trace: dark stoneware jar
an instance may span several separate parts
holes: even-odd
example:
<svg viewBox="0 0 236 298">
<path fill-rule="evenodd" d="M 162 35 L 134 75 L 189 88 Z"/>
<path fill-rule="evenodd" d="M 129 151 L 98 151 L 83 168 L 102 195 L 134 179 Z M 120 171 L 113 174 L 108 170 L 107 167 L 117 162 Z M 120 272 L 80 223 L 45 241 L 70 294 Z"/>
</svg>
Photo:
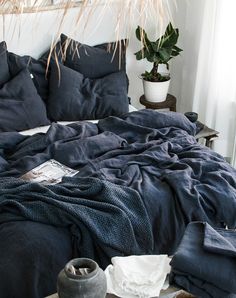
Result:
<svg viewBox="0 0 236 298">
<path fill-rule="evenodd" d="M 57 283 L 57 289 L 59 298 L 104 298 L 106 295 L 107 286 L 105 274 L 95 261 L 90 259 L 82 258 L 77 258 L 79 259 L 74 259 L 67 263 L 64 269 L 59 273 Z"/>
<path fill-rule="evenodd" d="M 194 122 L 192 123 L 196 122 L 198 118 L 198 114 L 194 112 L 186 112 L 184 115 L 192 122 Z"/>
</svg>

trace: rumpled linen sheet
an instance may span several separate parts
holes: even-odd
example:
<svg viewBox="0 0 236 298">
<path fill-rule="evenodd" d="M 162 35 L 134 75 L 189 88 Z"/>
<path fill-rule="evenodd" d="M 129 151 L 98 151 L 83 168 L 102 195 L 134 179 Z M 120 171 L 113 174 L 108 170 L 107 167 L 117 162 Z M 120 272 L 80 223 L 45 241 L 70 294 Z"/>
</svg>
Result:
<svg viewBox="0 0 236 298">
<path fill-rule="evenodd" d="M 172 269 L 170 277 L 171 282 L 183 288 L 198 297 L 207 298 L 236 298 L 236 231 L 217 228 L 212 228 L 208 223 L 193 222 L 188 225 L 180 245 L 171 262 Z"/>
<path fill-rule="evenodd" d="M 188 223 L 195 221 L 204 221 L 216 227 L 227 225 L 231 228 L 236 228 L 236 171 L 221 156 L 209 149 L 198 144 L 194 137 L 196 127 L 181 114 L 172 112 L 158 112 L 151 110 L 143 110 L 126 114 L 120 118 L 112 117 L 101 120 L 97 123 L 80 122 L 65 126 L 53 123 L 46 134 L 41 133 L 31 136 L 24 136 L 17 133 L 0 133 L 0 293 L 0 297 L 44 297 L 56 291 L 56 281 L 57 275 L 67 261 L 74 257 L 89 257 L 97 261 L 102 268 L 106 267 L 114 256 L 154 254 L 173 254 L 178 246 Z M 60 184 L 52 186 L 26 182 L 20 179 L 23 174 L 51 158 L 79 171 L 75 177 L 64 179 Z"/>
</svg>

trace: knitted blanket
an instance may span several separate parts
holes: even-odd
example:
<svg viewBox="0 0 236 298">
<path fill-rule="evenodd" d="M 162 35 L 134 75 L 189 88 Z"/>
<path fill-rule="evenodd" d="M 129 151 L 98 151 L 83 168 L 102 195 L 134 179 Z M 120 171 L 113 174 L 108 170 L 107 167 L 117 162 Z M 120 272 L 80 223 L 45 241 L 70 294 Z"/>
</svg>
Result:
<svg viewBox="0 0 236 298">
<path fill-rule="evenodd" d="M 236 228 L 236 171 L 218 154 L 196 142 L 194 135 L 196 128 L 186 117 L 178 113 L 142 110 L 119 117 L 109 117 L 96 123 L 80 122 L 65 126 L 53 123 L 46 134 L 37 134 L 33 136 L 23 136 L 17 133 L 0 133 L 0 293 L 9 292 L 9 296 L 2 297 L 44 297 L 56 290 L 56 278 L 58 273 L 68 260 L 73 257 L 92 257 L 104 268 L 113 256 L 136 254 L 173 254 L 178 246 L 188 224 L 193 221 L 204 221 L 215 227 L 221 227 L 226 225 L 230 228 Z M 24 182 L 19 178 L 25 173 L 51 158 L 67 166 L 79 171 L 75 178 L 65 178 L 60 184 L 52 186 Z M 15 282 L 16 286 L 12 288 L 11 277 Z"/>
</svg>

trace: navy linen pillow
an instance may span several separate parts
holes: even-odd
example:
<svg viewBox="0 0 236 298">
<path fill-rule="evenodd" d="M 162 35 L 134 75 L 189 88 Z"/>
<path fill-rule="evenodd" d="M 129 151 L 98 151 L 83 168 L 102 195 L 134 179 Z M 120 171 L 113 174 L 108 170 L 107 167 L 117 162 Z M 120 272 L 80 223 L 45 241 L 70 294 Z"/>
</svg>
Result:
<svg viewBox="0 0 236 298">
<path fill-rule="evenodd" d="M 50 124 L 49 120 L 47 119 L 46 112 L 46 108 L 42 100 L 39 96 L 31 78 L 29 71 L 27 69 L 23 69 L 19 74 L 4 85 L 0 90 L 0 131 L 19 131 Z"/>
<path fill-rule="evenodd" d="M 120 46 L 114 42 L 101 44 L 102 45 L 91 46 L 79 43 L 79 42 L 72 39 L 61 33 L 61 45 L 63 50 L 66 54 L 64 64 L 65 65 L 81 73 L 86 77 L 93 79 L 102 77 L 115 72 L 122 70 L 126 72 L 126 40 L 120 40 Z"/>
<path fill-rule="evenodd" d="M 49 74 L 46 74 L 47 63 L 49 52 L 48 50 L 47 52 L 42 55 L 38 60 L 33 58 L 29 56 L 20 56 L 16 54 L 9 52 L 8 55 L 8 62 L 11 76 L 13 77 L 17 74 L 23 69 L 27 67 L 32 75 L 33 75 L 33 81 L 38 93 L 44 101 L 46 101 L 48 97 L 49 82 L 48 77 Z M 54 51 L 51 57 L 53 61 L 59 50 L 60 44 L 60 43 L 57 43 Z M 62 57 L 60 53 L 59 53 L 56 59 L 60 62 L 62 61 Z"/>
<path fill-rule="evenodd" d="M 126 75 L 123 71 L 114 73 L 99 79 L 92 80 L 83 76 L 83 75 L 63 65 L 60 65 L 60 79 L 58 78 L 59 74 L 58 68 L 56 64 L 52 62 L 51 69 L 49 92 L 49 99 L 47 103 L 48 114 L 53 121 L 71 121 L 84 120 L 101 119 L 112 115 L 117 116 L 128 112 L 129 108 L 126 85 Z"/>
<path fill-rule="evenodd" d="M 8 65 L 7 56 L 7 47 L 5 42 L 1 42 L 0 45 L 0 87 L 10 79 L 10 74 Z"/>
</svg>

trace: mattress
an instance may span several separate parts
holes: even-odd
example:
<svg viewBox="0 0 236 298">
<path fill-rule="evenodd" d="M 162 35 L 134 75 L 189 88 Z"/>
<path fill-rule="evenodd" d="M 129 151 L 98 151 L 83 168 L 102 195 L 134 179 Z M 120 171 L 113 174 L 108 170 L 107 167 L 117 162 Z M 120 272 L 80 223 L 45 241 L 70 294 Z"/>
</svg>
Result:
<svg viewBox="0 0 236 298">
<path fill-rule="evenodd" d="M 46 133 L 48 130 L 50 126 L 51 125 L 46 125 L 48 126 L 43 126 L 34 128 L 32 129 L 21 131 L 20 134 L 25 135 L 33 135 L 37 133 Z M 75 123 L 75 121 L 59 121 L 61 122 L 57 122 L 62 125 L 67 125 L 73 123 Z M 134 106 L 130 105 L 129 106 L 129 112 L 136 111 L 137 111 L 137 110 Z M 88 120 L 89 122 L 96 123 L 99 121 L 97 120 Z"/>
</svg>

